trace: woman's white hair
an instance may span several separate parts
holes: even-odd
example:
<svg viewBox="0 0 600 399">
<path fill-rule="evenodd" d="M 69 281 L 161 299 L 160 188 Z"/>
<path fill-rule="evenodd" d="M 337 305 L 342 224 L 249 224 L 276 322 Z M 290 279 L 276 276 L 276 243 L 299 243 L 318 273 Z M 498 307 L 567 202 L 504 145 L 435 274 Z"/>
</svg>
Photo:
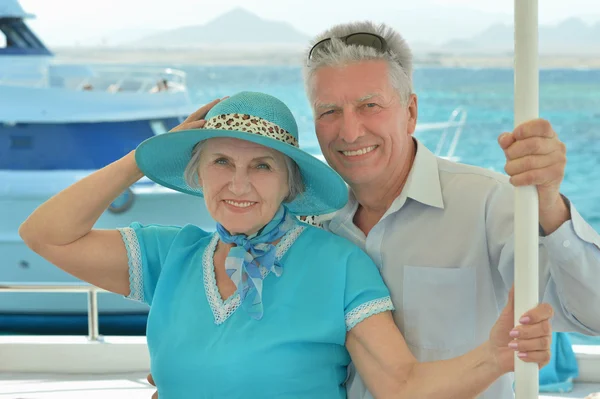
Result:
<svg viewBox="0 0 600 399">
<path fill-rule="evenodd" d="M 292 202 L 297 196 L 305 191 L 305 187 L 300 169 L 296 163 L 289 156 L 282 154 L 284 157 L 288 174 L 288 183 L 289 191 L 288 195 L 284 198 L 284 202 Z M 206 141 L 204 140 L 196 144 L 192 152 L 192 156 L 185 169 L 184 174 L 184 179 L 189 186 L 193 188 L 202 188 L 198 181 L 198 174 L 201 158 L 201 150 Z"/>
<path fill-rule="evenodd" d="M 385 24 L 376 24 L 370 21 L 356 22 L 336 25 L 316 36 L 305 53 L 305 65 L 303 69 L 305 87 L 309 98 L 314 104 L 314 86 L 313 81 L 315 72 L 320 68 L 326 66 L 341 67 L 357 62 L 369 60 L 384 60 L 388 62 L 390 83 L 397 91 L 403 103 L 407 104 L 413 91 L 412 77 L 413 69 L 413 60 L 412 53 L 407 43 L 399 33 Z M 376 34 L 383 38 L 387 44 L 387 50 L 384 54 L 379 50 L 365 46 L 347 45 L 339 38 L 355 33 L 362 32 Z M 332 39 L 325 47 L 313 53 L 313 58 L 308 61 L 308 55 L 313 46 L 319 42 L 328 38 Z"/>
</svg>

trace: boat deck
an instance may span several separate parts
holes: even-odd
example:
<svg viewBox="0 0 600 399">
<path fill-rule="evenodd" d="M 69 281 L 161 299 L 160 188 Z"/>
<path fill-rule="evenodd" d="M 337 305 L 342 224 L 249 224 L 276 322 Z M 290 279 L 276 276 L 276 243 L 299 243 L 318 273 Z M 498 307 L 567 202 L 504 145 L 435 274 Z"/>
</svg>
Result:
<svg viewBox="0 0 600 399">
<path fill-rule="evenodd" d="M 132 399 L 150 399 L 155 389 L 146 380 L 147 373 L 99 374 L 56 374 L 0 373 L 0 398 L 23 399 L 79 399 L 83 398 L 90 399 L 110 398 L 115 399 L 125 398 Z"/>
<path fill-rule="evenodd" d="M 18 373 L 14 374 L 0 373 L 0 399 L 78 399 L 82 398 L 91 399 L 104 399 L 108 398 L 117 399 L 150 399 L 154 391 L 154 387 L 150 386 L 146 380 L 147 373 L 139 373 L 107 374 L 88 374 L 84 375 L 66 374 L 36 374 Z M 539 399 L 575 398 L 582 399 L 593 393 L 598 393 L 598 397 L 593 399 L 600 399 L 600 384 L 584 383 L 577 383 L 573 392 L 565 394 L 540 394 Z"/>
<path fill-rule="evenodd" d="M 136 337 L 104 336 L 98 341 L 89 341 L 87 337 L 76 336 L 0 336 L 0 399 L 94 399 L 98 398 L 125 399 L 150 399 L 155 390 L 146 380 L 150 364 L 146 340 L 144 336 Z M 563 398 L 592 399 L 591 393 L 599 393 L 594 399 L 600 399 L 600 345 L 573 345 L 579 365 L 579 377 L 573 392 L 562 394 L 540 394 L 539 399 L 554 399 Z"/>
</svg>

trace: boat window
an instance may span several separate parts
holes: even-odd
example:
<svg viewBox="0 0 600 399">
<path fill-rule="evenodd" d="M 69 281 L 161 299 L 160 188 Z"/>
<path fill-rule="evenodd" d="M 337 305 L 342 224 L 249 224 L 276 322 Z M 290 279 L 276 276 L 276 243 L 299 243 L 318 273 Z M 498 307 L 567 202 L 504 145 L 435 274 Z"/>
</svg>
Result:
<svg viewBox="0 0 600 399">
<path fill-rule="evenodd" d="M 22 19 L 16 18 L 0 18 L 0 37 L 4 38 L 4 46 L 2 46 L 2 39 L 0 39 L 0 50 L 3 50 L 18 53 L 47 53 L 48 51 L 44 45 L 27 26 Z"/>
<path fill-rule="evenodd" d="M 151 123 L 155 121 L 143 120 L 97 123 L 92 122 L 88 123 L 53 122 L 47 123 L 24 123 L 6 124 L 0 128 L 0 172 L 11 170 L 33 171 L 38 170 L 91 170 L 101 168 L 124 156 L 137 147 L 140 143 L 156 134 Z M 180 123 L 178 117 L 156 120 L 166 132 Z M 0 177 L 0 199 L 3 187 Z"/>
<path fill-rule="evenodd" d="M 13 149 L 31 149 L 32 147 L 32 137 L 28 136 L 11 136 L 10 138 L 11 143 L 10 148 Z"/>
</svg>

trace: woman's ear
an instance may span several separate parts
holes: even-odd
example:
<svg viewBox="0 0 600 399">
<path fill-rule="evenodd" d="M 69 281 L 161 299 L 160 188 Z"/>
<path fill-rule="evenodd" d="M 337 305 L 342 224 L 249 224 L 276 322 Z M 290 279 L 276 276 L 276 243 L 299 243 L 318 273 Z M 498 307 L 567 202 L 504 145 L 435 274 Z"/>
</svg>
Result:
<svg viewBox="0 0 600 399">
<path fill-rule="evenodd" d="M 198 187 L 201 188 L 202 188 L 202 180 L 201 178 L 200 171 L 198 168 L 197 175 L 197 179 Z"/>
</svg>

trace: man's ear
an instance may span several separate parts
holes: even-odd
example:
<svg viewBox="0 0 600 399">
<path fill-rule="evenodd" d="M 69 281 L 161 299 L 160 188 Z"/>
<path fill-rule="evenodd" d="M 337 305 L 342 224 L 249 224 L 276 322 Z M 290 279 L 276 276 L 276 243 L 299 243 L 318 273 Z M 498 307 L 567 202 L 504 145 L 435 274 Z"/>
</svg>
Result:
<svg viewBox="0 0 600 399">
<path fill-rule="evenodd" d="M 409 98 L 408 105 L 408 113 L 407 130 L 410 135 L 414 134 L 418 117 L 418 100 L 416 94 L 411 94 Z"/>
</svg>

